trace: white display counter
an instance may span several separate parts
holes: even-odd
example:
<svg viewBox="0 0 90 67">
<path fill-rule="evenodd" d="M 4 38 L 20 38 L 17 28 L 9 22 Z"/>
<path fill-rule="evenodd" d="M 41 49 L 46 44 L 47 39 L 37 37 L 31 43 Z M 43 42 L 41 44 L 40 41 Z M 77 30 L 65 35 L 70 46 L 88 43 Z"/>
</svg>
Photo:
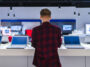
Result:
<svg viewBox="0 0 90 67">
<path fill-rule="evenodd" d="M 35 49 L 34 48 L 30 46 L 24 49 L 7 49 L 5 48 L 9 45 L 7 44 L 8 45 L 4 44 L 1 44 L 0 49 L 0 56 L 34 56 Z M 85 49 L 66 49 L 65 46 L 62 45 L 61 48 L 58 48 L 58 52 L 59 56 L 90 56 L 90 45 L 84 44 L 81 45 L 85 47 Z"/>
<path fill-rule="evenodd" d="M 34 53 L 35 49 L 0 49 L 0 56 L 34 56 Z M 90 49 L 58 49 L 58 52 L 59 56 L 90 56 Z"/>
<path fill-rule="evenodd" d="M 5 48 L 9 45 L 7 44 L 1 44 L 0 49 L 0 67 L 35 67 L 32 65 L 34 53 L 35 49 L 31 47 L 27 47 L 26 49 L 7 49 Z M 58 54 L 59 52 L 60 59 L 62 66 L 63 67 L 90 67 L 90 62 L 89 64 L 90 60 L 90 45 L 85 44 L 81 44 L 86 48 L 84 49 L 66 49 L 63 45 L 62 47 L 58 49 Z"/>
</svg>

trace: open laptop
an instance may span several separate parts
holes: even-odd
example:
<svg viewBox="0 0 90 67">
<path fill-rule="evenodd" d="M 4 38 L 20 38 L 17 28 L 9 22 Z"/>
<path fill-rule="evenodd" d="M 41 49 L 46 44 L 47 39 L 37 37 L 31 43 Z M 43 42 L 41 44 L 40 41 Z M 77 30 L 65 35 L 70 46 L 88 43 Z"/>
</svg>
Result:
<svg viewBox="0 0 90 67">
<path fill-rule="evenodd" d="M 85 36 L 85 38 L 84 42 L 88 44 L 90 44 L 90 35 L 86 35 L 88 36 Z"/>
<path fill-rule="evenodd" d="M 19 48 L 23 49 L 27 47 L 28 40 L 28 36 L 13 36 L 11 45 L 7 48 L 10 49 L 8 48 L 15 49 L 13 48 L 17 49 L 21 49 Z"/>
<path fill-rule="evenodd" d="M 71 49 L 84 49 L 84 47 L 80 45 L 80 41 L 79 36 L 64 36 L 64 44 L 66 48 Z"/>
<path fill-rule="evenodd" d="M 9 42 L 8 37 L 9 36 L 3 35 L 2 37 L 2 41 L 1 39 L 2 44 L 5 44 Z"/>
<path fill-rule="evenodd" d="M 2 41 L 2 36 L 0 36 L 0 45 Z"/>
</svg>

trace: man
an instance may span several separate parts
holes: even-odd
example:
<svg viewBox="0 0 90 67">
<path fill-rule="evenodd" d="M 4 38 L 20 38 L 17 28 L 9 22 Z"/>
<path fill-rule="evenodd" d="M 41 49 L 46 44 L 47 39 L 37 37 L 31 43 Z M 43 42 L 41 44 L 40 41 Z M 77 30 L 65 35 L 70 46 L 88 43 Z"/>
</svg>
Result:
<svg viewBox="0 0 90 67">
<path fill-rule="evenodd" d="M 51 19 L 51 14 L 50 10 L 46 9 L 42 9 L 40 13 L 40 19 L 42 20 L 42 24 L 41 25 L 34 28 L 33 27 L 32 36 L 32 46 L 35 48 L 35 52 L 33 64 L 37 67 L 61 67 L 61 65 L 59 59 L 58 53 L 57 50 L 58 52 L 58 47 L 62 46 L 61 45 L 61 30 L 57 27 L 54 26 L 49 23 Z"/>
</svg>

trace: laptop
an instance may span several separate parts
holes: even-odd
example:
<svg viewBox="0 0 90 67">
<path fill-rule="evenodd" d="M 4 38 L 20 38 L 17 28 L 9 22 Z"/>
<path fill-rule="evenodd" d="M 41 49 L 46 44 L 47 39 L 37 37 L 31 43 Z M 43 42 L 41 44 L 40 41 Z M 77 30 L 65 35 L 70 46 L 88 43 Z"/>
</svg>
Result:
<svg viewBox="0 0 90 67">
<path fill-rule="evenodd" d="M 79 36 L 64 36 L 64 44 L 66 48 L 71 49 L 84 49 L 84 47 L 80 45 L 80 41 Z"/>
<path fill-rule="evenodd" d="M 88 44 L 90 44 L 90 35 L 86 35 L 88 36 L 85 36 L 85 38 L 84 42 Z"/>
<path fill-rule="evenodd" d="M 12 38 L 12 42 L 10 46 L 9 45 L 8 49 L 15 49 L 13 48 L 18 49 L 23 49 L 27 47 L 28 40 L 28 36 L 13 36 Z"/>
<path fill-rule="evenodd" d="M 2 36 L 0 36 L 0 45 L 2 42 Z"/>
<path fill-rule="evenodd" d="M 8 37 L 9 36 L 3 35 L 2 37 L 2 41 L 1 39 L 2 44 L 5 44 L 9 42 Z"/>
</svg>

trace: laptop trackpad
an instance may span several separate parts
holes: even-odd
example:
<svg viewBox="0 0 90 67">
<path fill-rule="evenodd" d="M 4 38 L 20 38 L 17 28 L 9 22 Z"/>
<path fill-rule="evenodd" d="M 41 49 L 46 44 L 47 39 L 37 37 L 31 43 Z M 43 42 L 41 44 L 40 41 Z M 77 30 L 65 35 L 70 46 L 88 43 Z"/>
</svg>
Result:
<svg viewBox="0 0 90 67">
<path fill-rule="evenodd" d="M 9 47 L 6 49 L 25 49 L 22 47 Z"/>
</svg>

